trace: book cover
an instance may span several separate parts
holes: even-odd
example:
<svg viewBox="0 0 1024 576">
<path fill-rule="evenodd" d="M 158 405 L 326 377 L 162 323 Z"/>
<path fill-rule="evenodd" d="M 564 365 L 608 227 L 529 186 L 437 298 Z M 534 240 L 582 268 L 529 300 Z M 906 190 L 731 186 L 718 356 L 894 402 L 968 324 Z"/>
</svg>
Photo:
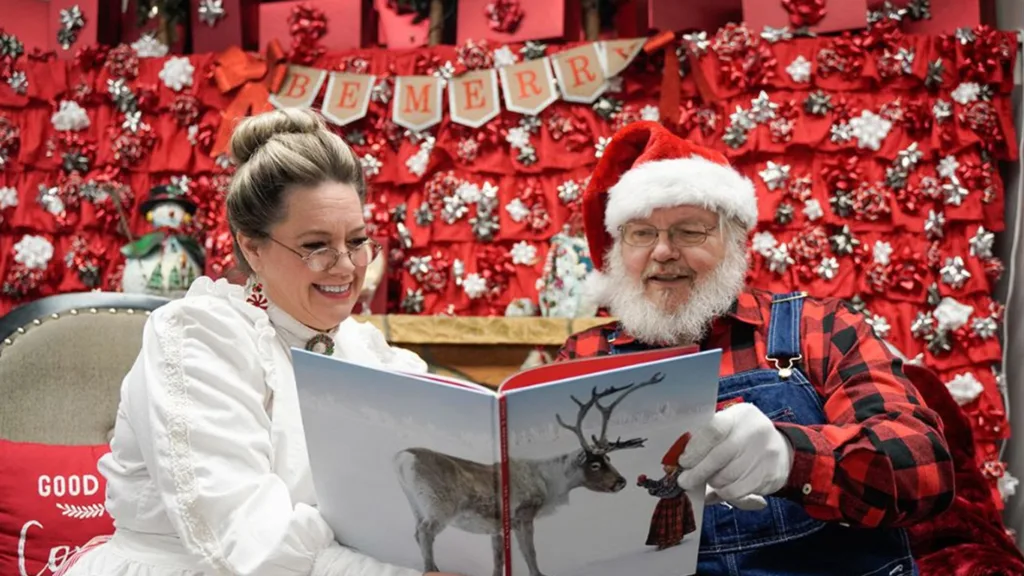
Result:
<svg viewBox="0 0 1024 576">
<path fill-rule="evenodd" d="M 302 418 L 320 509 L 340 542 L 387 562 L 426 571 L 441 571 L 473 576 L 558 576 L 618 574 L 635 570 L 648 576 L 678 576 L 695 572 L 704 494 L 684 494 L 676 485 L 674 472 L 661 463 L 667 454 L 680 449 L 688 431 L 708 420 L 715 410 L 720 350 L 682 355 L 680 351 L 550 365 L 515 375 L 497 390 L 431 375 L 400 374 L 293 349 Z"/>
</svg>

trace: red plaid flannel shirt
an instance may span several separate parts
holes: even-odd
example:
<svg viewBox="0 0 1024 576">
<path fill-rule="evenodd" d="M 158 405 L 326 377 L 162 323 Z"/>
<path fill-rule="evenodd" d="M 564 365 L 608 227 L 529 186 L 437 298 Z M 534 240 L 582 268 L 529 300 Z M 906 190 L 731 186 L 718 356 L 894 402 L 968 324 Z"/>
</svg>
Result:
<svg viewBox="0 0 1024 576">
<path fill-rule="evenodd" d="M 804 301 L 801 325 L 801 368 L 823 400 L 827 424 L 807 426 L 776 422 L 776 426 L 794 446 L 794 462 L 787 484 L 778 495 L 801 503 L 812 518 L 867 527 L 910 525 L 947 509 L 954 496 L 954 468 L 937 413 L 923 405 L 915 388 L 903 373 L 901 360 L 896 359 L 861 316 L 836 299 L 808 299 Z M 751 289 L 741 293 L 729 314 L 715 321 L 701 349 L 723 349 L 721 377 L 769 366 L 765 359 L 772 293 Z M 607 355 L 613 342 L 622 352 L 651 348 L 622 332 L 615 322 L 572 335 L 559 352 L 557 360 Z"/>
</svg>

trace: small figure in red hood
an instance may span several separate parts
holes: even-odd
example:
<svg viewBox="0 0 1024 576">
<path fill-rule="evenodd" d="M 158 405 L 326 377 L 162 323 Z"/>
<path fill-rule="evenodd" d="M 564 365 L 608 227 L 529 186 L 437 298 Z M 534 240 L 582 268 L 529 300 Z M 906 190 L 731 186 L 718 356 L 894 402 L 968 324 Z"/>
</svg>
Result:
<svg viewBox="0 0 1024 576">
<path fill-rule="evenodd" d="M 696 526 L 693 506 L 685 491 L 678 485 L 678 476 L 681 471 L 678 460 L 690 438 L 690 433 L 685 433 L 675 442 L 662 459 L 662 463 L 665 476 L 657 480 L 648 479 L 644 474 L 638 478 L 637 485 L 646 489 L 653 496 L 659 499 L 654 510 L 646 543 L 661 550 L 680 544 L 686 535 L 696 531 Z"/>
</svg>

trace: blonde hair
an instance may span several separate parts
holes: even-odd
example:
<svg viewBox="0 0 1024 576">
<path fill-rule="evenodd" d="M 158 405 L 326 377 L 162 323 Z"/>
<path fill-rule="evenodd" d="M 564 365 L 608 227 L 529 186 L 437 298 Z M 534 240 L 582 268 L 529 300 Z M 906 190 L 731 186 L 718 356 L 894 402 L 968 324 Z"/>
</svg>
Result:
<svg viewBox="0 0 1024 576">
<path fill-rule="evenodd" d="M 259 239 L 269 238 L 269 228 L 285 218 L 285 196 L 293 186 L 316 186 L 325 182 L 336 182 L 354 186 L 361 203 L 366 199 L 366 182 L 359 159 L 341 137 L 331 132 L 318 114 L 306 109 L 288 108 L 264 113 L 244 119 L 234 130 L 230 143 L 230 153 L 238 167 L 231 181 L 226 201 L 227 216 L 234 240 L 234 251 L 238 269 L 249 275 L 252 270 L 240 249 L 238 234 Z"/>
</svg>

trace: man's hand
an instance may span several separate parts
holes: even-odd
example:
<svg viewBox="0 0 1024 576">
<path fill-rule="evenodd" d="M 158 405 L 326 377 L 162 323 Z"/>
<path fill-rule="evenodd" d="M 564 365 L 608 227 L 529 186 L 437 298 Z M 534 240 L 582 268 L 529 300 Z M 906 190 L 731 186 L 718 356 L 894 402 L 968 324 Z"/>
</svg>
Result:
<svg viewBox="0 0 1024 576">
<path fill-rule="evenodd" d="M 788 479 L 793 460 L 793 449 L 789 442 L 757 407 L 749 403 L 737 403 L 716 413 L 708 424 L 694 432 L 679 461 L 683 470 L 678 479 L 680 486 L 686 491 L 695 491 L 708 483 L 724 501 L 738 501 L 749 495 L 770 495 L 782 488 Z"/>
</svg>

